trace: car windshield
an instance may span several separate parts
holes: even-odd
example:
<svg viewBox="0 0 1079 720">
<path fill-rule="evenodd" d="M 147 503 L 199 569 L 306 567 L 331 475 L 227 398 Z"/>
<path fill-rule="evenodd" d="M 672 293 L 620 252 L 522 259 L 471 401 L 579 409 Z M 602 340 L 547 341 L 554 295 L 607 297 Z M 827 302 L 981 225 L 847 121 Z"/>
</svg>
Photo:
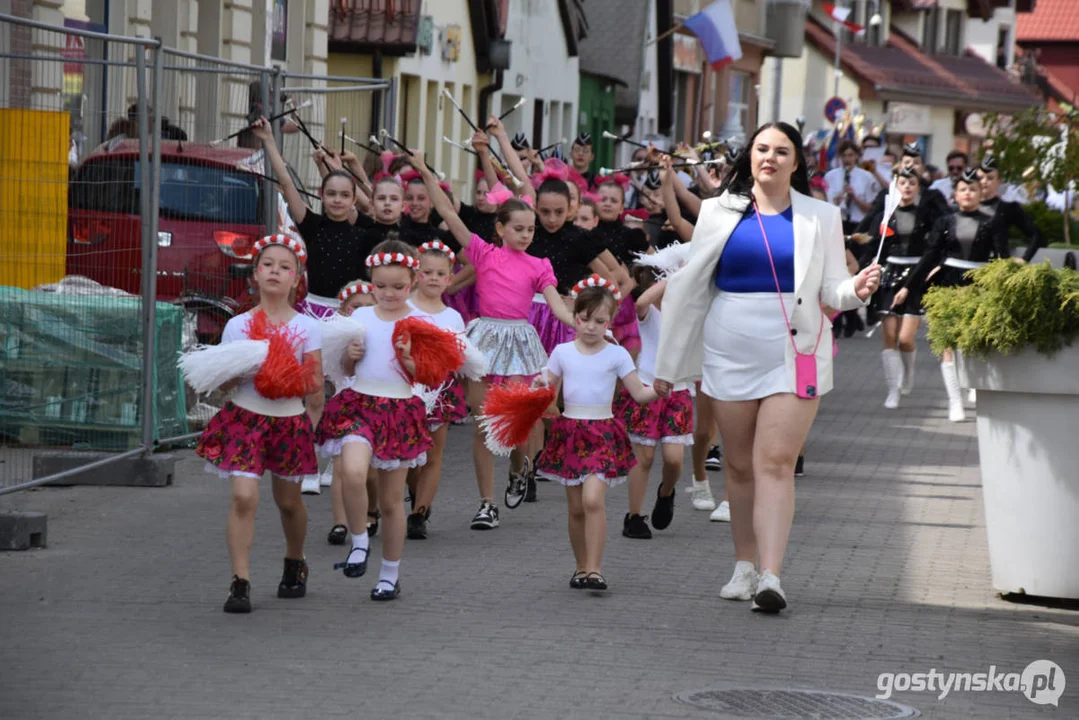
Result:
<svg viewBox="0 0 1079 720">
<path fill-rule="evenodd" d="M 160 216 L 172 219 L 210 221 L 223 223 L 256 225 L 261 223 L 259 207 L 260 190 L 258 177 L 246 172 L 193 164 L 165 162 L 161 167 Z M 71 186 L 71 207 L 79 209 L 139 215 L 140 165 L 133 159 L 116 159 L 86 162 L 79 170 Z"/>
</svg>

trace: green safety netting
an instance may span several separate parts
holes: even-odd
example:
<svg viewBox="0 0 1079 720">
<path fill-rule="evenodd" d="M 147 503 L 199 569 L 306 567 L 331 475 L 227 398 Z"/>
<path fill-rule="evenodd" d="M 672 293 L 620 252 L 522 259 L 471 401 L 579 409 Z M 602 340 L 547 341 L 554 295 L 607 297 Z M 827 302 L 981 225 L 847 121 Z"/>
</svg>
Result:
<svg viewBox="0 0 1079 720">
<path fill-rule="evenodd" d="M 140 439 L 143 339 L 139 299 L 125 294 L 71 294 L 0 287 L 0 442 L 91 450 L 116 450 L 137 447 Z M 188 432 L 184 386 L 176 363 L 182 340 L 183 310 L 161 301 L 157 303 L 154 393 L 155 438 L 173 437 Z"/>
</svg>

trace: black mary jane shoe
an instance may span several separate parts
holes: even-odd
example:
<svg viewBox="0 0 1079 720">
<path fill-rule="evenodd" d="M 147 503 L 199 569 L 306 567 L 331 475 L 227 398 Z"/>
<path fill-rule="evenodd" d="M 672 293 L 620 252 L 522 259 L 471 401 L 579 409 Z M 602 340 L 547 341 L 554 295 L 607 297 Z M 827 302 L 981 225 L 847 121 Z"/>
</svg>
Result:
<svg viewBox="0 0 1079 720">
<path fill-rule="evenodd" d="M 570 589 L 584 589 L 586 586 L 586 578 L 587 574 L 585 571 L 577 570 L 571 577 L 569 584 Z"/>
<path fill-rule="evenodd" d="M 590 590 L 597 591 L 606 591 L 609 585 L 601 573 L 592 571 L 585 576 L 585 587 Z"/>
<path fill-rule="evenodd" d="M 374 537 L 377 535 L 379 528 L 379 522 L 381 515 L 379 510 L 367 512 L 367 517 L 373 520 L 367 523 L 367 530 L 369 537 Z"/>
<path fill-rule="evenodd" d="M 352 548 L 349 553 L 348 558 L 351 558 L 354 552 L 363 552 L 363 561 L 356 563 L 349 563 L 347 557 L 345 562 L 337 563 L 333 566 L 334 570 L 342 569 L 345 577 L 356 578 L 363 576 L 366 572 L 369 553 L 369 548 Z"/>
<path fill-rule="evenodd" d="M 385 589 L 391 585 L 388 581 L 380 580 L 371 591 L 371 599 L 374 601 L 390 601 L 396 599 L 400 593 L 400 585 L 399 581 L 393 584 L 392 589 Z"/>
<path fill-rule="evenodd" d="M 345 544 L 348 538 L 348 529 L 345 525 L 337 524 L 331 529 L 327 537 L 328 544 L 339 546 Z"/>
</svg>

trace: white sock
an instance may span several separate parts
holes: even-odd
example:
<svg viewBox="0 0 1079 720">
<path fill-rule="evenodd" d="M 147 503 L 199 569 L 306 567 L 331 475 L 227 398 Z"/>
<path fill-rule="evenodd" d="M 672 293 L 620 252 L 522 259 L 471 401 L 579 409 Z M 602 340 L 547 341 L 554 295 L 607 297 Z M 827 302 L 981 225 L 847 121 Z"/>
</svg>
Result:
<svg viewBox="0 0 1079 720">
<path fill-rule="evenodd" d="M 755 571 L 756 570 L 755 566 L 752 562 L 746 561 L 737 561 L 735 567 L 735 574 L 744 571 Z"/>
<path fill-rule="evenodd" d="M 903 364 L 905 377 L 912 377 L 915 369 L 916 350 L 912 351 L 900 351 Z"/>
<path fill-rule="evenodd" d="M 698 481 L 694 478 L 693 483 L 694 488 L 705 488 L 711 490 L 709 485 L 708 480 Z"/>
<path fill-rule="evenodd" d="M 391 586 L 396 585 L 398 578 L 400 561 L 390 561 L 383 558 L 380 570 L 379 583 L 387 582 Z"/>
<path fill-rule="evenodd" d="M 353 554 L 358 550 L 368 551 L 370 544 L 370 538 L 365 530 L 362 534 L 352 534 L 352 550 L 349 556 L 349 560 L 353 560 Z M 357 555 L 356 560 L 362 563 L 362 559 Z"/>
</svg>

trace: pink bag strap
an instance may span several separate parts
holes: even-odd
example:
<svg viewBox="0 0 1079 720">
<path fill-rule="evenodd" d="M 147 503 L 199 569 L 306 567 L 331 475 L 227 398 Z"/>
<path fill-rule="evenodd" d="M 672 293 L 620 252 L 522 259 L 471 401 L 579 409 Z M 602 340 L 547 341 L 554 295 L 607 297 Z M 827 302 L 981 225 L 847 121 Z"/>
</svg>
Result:
<svg viewBox="0 0 1079 720">
<path fill-rule="evenodd" d="M 788 336 L 797 355 L 799 352 L 793 336 L 793 332 L 786 309 L 781 288 L 767 236 L 759 209 L 754 198 L 753 206 L 767 251 L 776 287 L 788 332 Z M 815 347 L 812 354 L 815 356 L 821 340 L 823 332 L 823 322 L 822 320 Z M 822 319 L 824 314 L 821 309 Z"/>
</svg>

